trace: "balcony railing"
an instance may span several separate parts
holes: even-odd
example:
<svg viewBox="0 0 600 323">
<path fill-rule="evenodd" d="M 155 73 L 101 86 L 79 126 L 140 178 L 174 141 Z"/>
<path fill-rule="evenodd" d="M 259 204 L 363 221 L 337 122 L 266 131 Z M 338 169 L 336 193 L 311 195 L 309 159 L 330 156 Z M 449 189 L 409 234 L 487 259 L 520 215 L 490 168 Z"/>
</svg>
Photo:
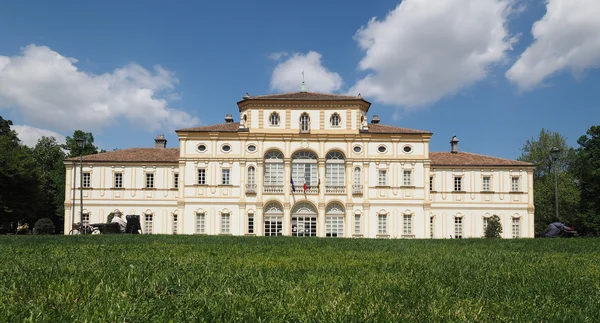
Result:
<svg viewBox="0 0 600 323">
<path fill-rule="evenodd" d="M 353 195 L 363 195 L 363 185 L 353 185 Z"/>
<path fill-rule="evenodd" d="M 319 189 L 317 186 L 311 187 L 307 187 L 306 191 L 302 186 L 299 187 L 296 187 L 296 188 L 295 192 L 291 191 L 291 189 L 290 188 L 290 193 L 295 194 L 317 194 L 319 193 Z"/>
<path fill-rule="evenodd" d="M 246 184 L 246 194 L 256 194 L 257 186 L 257 184 Z"/>
<path fill-rule="evenodd" d="M 284 187 L 283 185 L 264 185 L 263 190 L 264 193 L 283 193 Z"/>
<path fill-rule="evenodd" d="M 326 193 L 331 194 L 345 194 L 346 190 L 346 187 L 344 186 L 326 186 Z"/>
</svg>

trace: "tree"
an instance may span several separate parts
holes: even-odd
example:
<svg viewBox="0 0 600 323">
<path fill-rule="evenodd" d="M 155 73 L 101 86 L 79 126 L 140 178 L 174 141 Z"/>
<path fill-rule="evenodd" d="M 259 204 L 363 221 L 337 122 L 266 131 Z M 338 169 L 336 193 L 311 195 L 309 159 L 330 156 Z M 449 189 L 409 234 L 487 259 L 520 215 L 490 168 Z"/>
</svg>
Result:
<svg viewBox="0 0 600 323">
<path fill-rule="evenodd" d="M 500 219 L 498 215 L 494 215 L 488 219 L 488 223 L 485 232 L 485 237 L 488 238 L 500 238 L 503 231 Z"/>
<path fill-rule="evenodd" d="M 54 137 L 47 137 L 43 136 L 37 143 L 33 150 L 33 157 L 35 158 L 37 166 L 40 172 L 40 179 L 44 193 L 44 197 L 43 204 L 40 210 L 40 214 L 51 218 L 58 227 L 61 227 L 61 220 L 64 216 L 65 184 L 66 169 L 64 164 L 65 154 L 59 144 Z"/>
<path fill-rule="evenodd" d="M 600 126 L 592 126 L 587 130 L 586 135 L 582 136 L 577 140 L 580 146 L 577 151 L 577 161 L 573 168 L 577 175 L 579 180 L 578 184 L 580 193 L 581 205 L 580 210 L 581 214 L 576 228 L 579 233 L 585 235 L 590 234 L 597 235 L 600 231 Z"/>
<path fill-rule="evenodd" d="M 99 153 L 98 147 L 94 146 L 94 138 L 92 132 L 84 132 L 81 130 L 75 130 L 73 136 L 74 137 L 67 136 L 65 145 L 63 145 L 63 149 L 69 151 L 67 158 L 80 157 L 80 151 L 75 138 L 83 137 L 85 142 L 83 150 L 83 156 Z"/>
<path fill-rule="evenodd" d="M 579 194 L 577 184 L 577 179 L 571 169 L 577 158 L 577 152 L 567 144 L 566 139 L 558 133 L 542 129 L 537 139 L 532 138 L 526 141 L 522 149 L 522 155 L 517 159 L 536 164 L 534 171 L 534 182 L 535 232 L 542 232 L 555 215 L 555 178 L 558 174 L 559 218 L 571 225 L 578 223 Z M 559 148 L 560 152 L 555 161 L 552 157 L 550 152 L 553 147 Z"/>
</svg>

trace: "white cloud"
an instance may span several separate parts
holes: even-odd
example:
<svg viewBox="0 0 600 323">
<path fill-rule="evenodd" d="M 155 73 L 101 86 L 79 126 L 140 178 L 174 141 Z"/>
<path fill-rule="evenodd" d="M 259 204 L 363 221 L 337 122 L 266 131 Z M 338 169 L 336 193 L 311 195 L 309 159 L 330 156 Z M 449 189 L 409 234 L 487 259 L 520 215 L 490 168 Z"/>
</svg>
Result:
<svg viewBox="0 0 600 323">
<path fill-rule="evenodd" d="M 47 137 L 54 137 L 58 143 L 65 143 L 65 137 L 58 133 L 45 129 L 41 129 L 33 127 L 26 125 L 14 125 L 10 127 L 16 131 L 20 140 L 26 145 L 32 147 L 36 145 L 38 140 L 44 136 Z"/>
<path fill-rule="evenodd" d="M 284 57 L 288 56 L 288 53 L 286 52 L 276 52 L 269 55 L 269 59 L 277 61 Z"/>
<path fill-rule="evenodd" d="M 113 121 L 124 117 L 131 125 L 150 131 L 195 125 L 200 121 L 183 111 L 169 108 L 167 97 L 179 81 L 173 73 L 159 66 L 150 71 L 134 63 L 129 64 L 110 73 L 95 75 L 81 71 L 75 66 L 77 59 L 65 57 L 45 46 L 30 45 L 23 49 L 22 55 L 10 57 L 0 56 L 0 107 L 17 108 L 28 124 L 37 127 L 69 132 L 75 129 L 90 131 L 112 126 Z"/>
<path fill-rule="evenodd" d="M 302 72 L 304 72 L 305 82 L 307 91 L 320 92 L 334 92 L 339 90 L 343 83 L 341 76 L 338 73 L 332 72 L 322 65 L 322 55 L 314 51 L 310 51 L 306 54 L 296 53 L 276 66 L 272 74 L 271 83 L 271 90 L 286 92 L 297 92 L 301 90 Z"/>
<path fill-rule="evenodd" d="M 509 35 L 506 25 L 508 18 L 514 11 L 514 0 L 404 0 L 382 20 L 373 19 L 355 33 L 355 39 L 366 53 L 359 64 L 359 70 L 370 71 L 367 76 L 360 80 L 347 92 L 354 95 L 358 93 L 386 104 L 413 106 L 434 102 L 448 95 L 452 94 L 485 78 L 492 65 L 505 62 L 507 51 L 511 50 L 515 39 Z"/>
<path fill-rule="evenodd" d="M 534 41 L 506 73 L 507 78 L 518 85 L 523 90 L 529 90 L 542 82 L 554 73 L 567 68 L 578 74 L 586 69 L 600 66 L 600 0 L 547 0 L 547 13 L 533 25 L 532 30 Z"/>
</svg>

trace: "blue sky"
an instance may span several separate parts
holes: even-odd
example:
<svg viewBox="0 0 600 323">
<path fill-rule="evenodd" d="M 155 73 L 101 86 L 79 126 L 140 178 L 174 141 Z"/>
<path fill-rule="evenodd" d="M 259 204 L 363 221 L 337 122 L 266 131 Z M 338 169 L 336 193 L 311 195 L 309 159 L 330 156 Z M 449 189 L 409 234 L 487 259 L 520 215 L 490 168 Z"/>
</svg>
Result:
<svg viewBox="0 0 600 323">
<path fill-rule="evenodd" d="M 598 93 L 600 81 L 600 19 L 600 2 L 595 0 L 500 0 L 310 1 L 213 2 L 119 1 L 6 1 L 0 9 L 0 116 L 13 120 L 23 142 L 34 142 L 41 134 L 54 134 L 60 139 L 78 129 L 94 132 L 96 144 L 105 149 L 152 146 L 155 135 L 164 132 L 171 148 L 178 145 L 174 129 L 192 125 L 221 123 L 227 112 L 237 117 L 237 102 L 247 92 L 254 95 L 300 90 L 301 70 L 305 71 L 308 91 L 360 94 L 372 103 L 369 115 L 377 114 L 386 124 L 432 131 L 431 151 L 448 151 L 451 136 L 458 135 L 460 150 L 507 158 L 518 158 L 523 143 L 544 128 L 561 133 L 574 147 L 578 137 L 600 120 Z M 534 22 L 539 26 L 533 35 Z"/>
</svg>

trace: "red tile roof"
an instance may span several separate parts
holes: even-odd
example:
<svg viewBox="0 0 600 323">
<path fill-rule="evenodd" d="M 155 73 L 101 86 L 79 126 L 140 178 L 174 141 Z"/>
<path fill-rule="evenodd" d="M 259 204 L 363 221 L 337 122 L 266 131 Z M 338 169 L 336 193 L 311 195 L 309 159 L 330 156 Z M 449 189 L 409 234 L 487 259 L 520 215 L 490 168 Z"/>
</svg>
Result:
<svg viewBox="0 0 600 323">
<path fill-rule="evenodd" d="M 530 163 L 519 161 L 495 157 L 464 152 L 453 153 L 449 152 L 430 152 L 431 166 L 532 166 L 532 167 L 536 165 Z"/>
<path fill-rule="evenodd" d="M 187 131 L 190 132 L 237 132 L 239 128 L 239 122 L 231 122 L 227 123 L 217 124 L 195 127 L 187 128 L 176 130 L 176 132 L 183 132 Z"/>
<path fill-rule="evenodd" d="M 405 128 L 388 125 L 378 124 L 368 124 L 368 133 L 374 133 L 397 134 L 431 134 L 431 132 L 424 130 Z"/>
<path fill-rule="evenodd" d="M 244 100 L 323 100 L 327 101 L 334 100 L 362 100 L 368 102 L 360 96 L 353 96 L 333 94 L 329 94 L 313 92 L 292 92 L 290 93 L 275 94 L 252 96 L 244 97 Z"/>
<path fill-rule="evenodd" d="M 88 162 L 162 162 L 177 163 L 179 156 L 179 148 L 130 148 L 91 155 L 83 156 L 83 161 Z M 65 160 L 68 161 L 79 161 L 79 156 Z"/>
</svg>

